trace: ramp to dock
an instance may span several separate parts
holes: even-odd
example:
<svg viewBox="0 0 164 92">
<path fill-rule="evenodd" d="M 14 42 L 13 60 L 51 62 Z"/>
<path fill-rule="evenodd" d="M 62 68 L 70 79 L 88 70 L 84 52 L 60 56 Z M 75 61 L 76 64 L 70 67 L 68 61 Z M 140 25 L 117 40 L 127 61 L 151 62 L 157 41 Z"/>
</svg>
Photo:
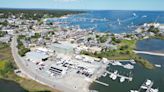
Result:
<svg viewBox="0 0 164 92">
<path fill-rule="evenodd" d="M 109 86 L 109 84 L 96 80 L 94 82 L 98 83 L 105 86 Z"/>
</svg>

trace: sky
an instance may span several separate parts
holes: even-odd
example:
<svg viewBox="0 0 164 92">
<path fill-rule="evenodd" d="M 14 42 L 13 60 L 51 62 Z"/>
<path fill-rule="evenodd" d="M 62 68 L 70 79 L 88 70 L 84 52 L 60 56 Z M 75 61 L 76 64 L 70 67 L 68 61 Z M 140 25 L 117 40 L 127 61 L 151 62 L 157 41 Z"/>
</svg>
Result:
<svg viewBox="0 0 164 92">
<path fill-rule="evenodd" d="M 0 8 L 33 8 L 50 9 L 75 9 L 92 10 L 160 10 L 164 11 L 164 0 L 0 0 Z"/>
</svg>

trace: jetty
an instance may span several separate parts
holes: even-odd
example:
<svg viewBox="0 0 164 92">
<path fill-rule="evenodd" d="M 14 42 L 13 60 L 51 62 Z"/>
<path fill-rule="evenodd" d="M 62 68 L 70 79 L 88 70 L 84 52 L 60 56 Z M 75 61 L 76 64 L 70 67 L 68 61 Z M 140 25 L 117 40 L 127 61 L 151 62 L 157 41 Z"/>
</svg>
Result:
<svg viewBox="0 0 164 92">
<path fill-rule="evenodd" d="M 145 54 L 158 56 L 164 56 L 164 53 L 151 52 L 147 51 L 139 51 L 133 50 L 134 53 L 141 54 Z"/>
</svg>

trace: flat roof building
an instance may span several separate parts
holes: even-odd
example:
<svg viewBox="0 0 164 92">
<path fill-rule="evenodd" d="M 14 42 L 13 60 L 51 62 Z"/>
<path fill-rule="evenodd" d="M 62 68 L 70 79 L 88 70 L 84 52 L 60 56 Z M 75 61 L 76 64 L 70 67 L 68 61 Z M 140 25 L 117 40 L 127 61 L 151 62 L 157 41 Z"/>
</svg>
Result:
<svg viewBox="0 0 164 92">
<path fill-rule="evenodd" d="M 53 51 L 57 52 L 58 53 L 71 54 L 75 53 L 74 52 L 73 47 L 70 43 L 66 43 L 62 42 L 64 43 L 54 43 L 50 45 L 46 46 Z"/>
<path fill-rule="evenodd" d="M 26 53 L 26 59 L 31 61 L 34 62 L 39 62 L 44 60 L 42 59 L 45 59 L 49 57 L 45 52 L 37 51 L 33 51 Z"/>
</svg>

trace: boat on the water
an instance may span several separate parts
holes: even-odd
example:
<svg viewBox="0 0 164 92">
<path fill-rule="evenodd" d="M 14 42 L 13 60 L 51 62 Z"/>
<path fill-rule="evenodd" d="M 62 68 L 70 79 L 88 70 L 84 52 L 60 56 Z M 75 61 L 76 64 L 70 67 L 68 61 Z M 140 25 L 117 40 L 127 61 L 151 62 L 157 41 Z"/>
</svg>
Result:
<svg viewBox="0 0 164 92">
<path fill-rule="evenodd" d="M 112 80 L 116 80 L 118 71 L 117 70 L 109 76 Z"/>
<path fill-rule="evenodd" d="M 142 18 L 146 18 L 148 16 L 144 15 L 143 14 Z"/>
<path fill-rule="evenodd" d="M 161 66 L 162 65 L 155 64 L 155 66 L 160 68 Z"/>
<path fill-rule="evenodd" d="M 119 25 L 121 25 L 120 19 L 118 18 L 117 20 Z"/>
<path fill-rule="evenodd" d="M 121 83 L 125 81 L 125 77 L 121 77 L 120 80 Z"/>
<path fill-rule="evenodd" d="M 123 66 L 124 68 L 129 69 L 134 69 L 134 66 L 130 64 L 127 64 Z"/>
<path fill-rule="evenodd" d="M 117 65 L 122 66 L 122 63 L 118 62 L 120 61 L 115 61 L 111 64 L 113 65 Z"/>
<path fill-rule="evenodd" d="M 160 92 L 158 91 L 160 90 L 156 89 L 151 88 L 150 91 L 151 92 Z"/>
<path fill-rule="evenodd" d="M 130 90 L 130 92 L 138 92 L 140 91 L 134 90 Z"/>
<path fill-rule="evenodd" d="M 137 16 L 136 13 L 133 13 L 133 16 L 136 17 Z"/>
</svg>

